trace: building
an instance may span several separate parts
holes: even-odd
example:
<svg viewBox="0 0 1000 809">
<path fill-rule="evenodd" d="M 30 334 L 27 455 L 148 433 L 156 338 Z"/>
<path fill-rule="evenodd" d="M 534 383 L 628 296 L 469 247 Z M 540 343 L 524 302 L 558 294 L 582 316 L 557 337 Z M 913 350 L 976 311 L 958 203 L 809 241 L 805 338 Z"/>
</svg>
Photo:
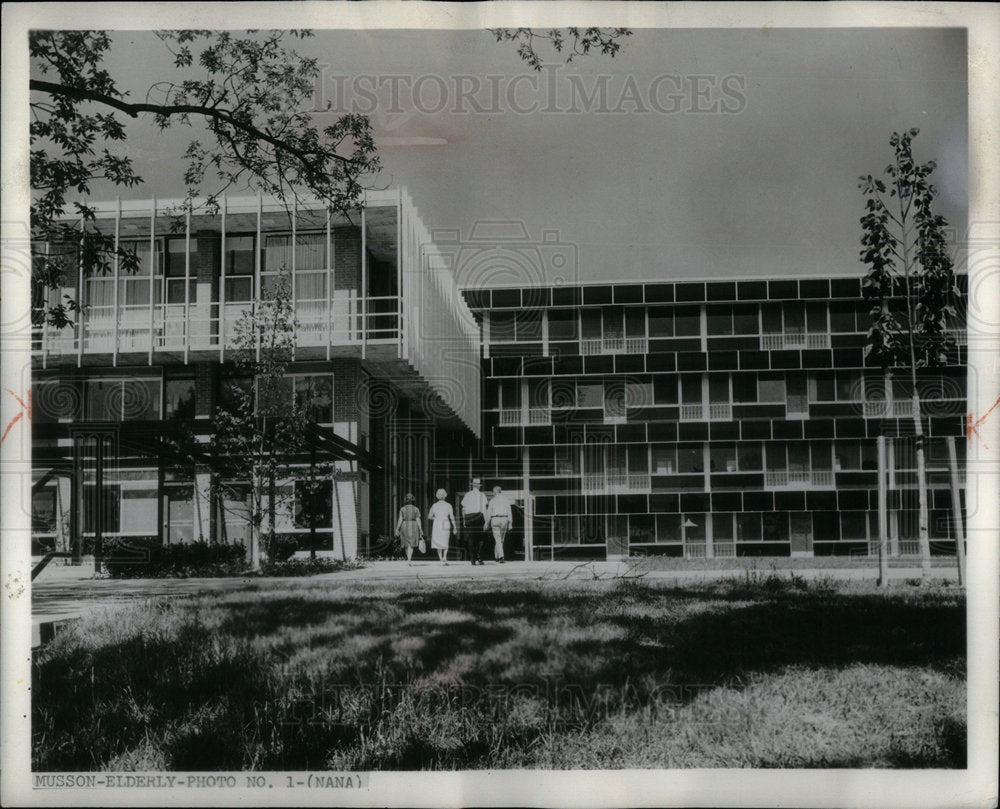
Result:
<svg viewBox="0 0 1000 809">
<path fill-rule="evenodd" d="M 348 557 L 383 552 L 404 493 L 412 491 L 425 509 L 442 485 L 456 502 L 475 472 L 508 491 L 519 504 L 507 556 L 536 559 L 603 558 L 655 554 L 688 556 L 869 554 L 878 538 L 877 436 L 887 436 L 888 524 L 893 553 L 917 552 L 912 407 L 907 374 L 888 377 L 864 359 L 868 314 L 859 277 L 498 286 L 497 256 L 518 258 L 506 242 L 491 253 L 480 244 L 461 261 L 454 239 L 430 237 L 405 191 L 370 193 L 355 217 L 332 216 L 318 206 L 254 198 L 224 199 L 218 214 L 176 215 L 176 200 L 99 205 L 93 230 L 137 256 L 138 268 L 89 268 L 76 245 L 48 246 L 70 257 L 63 289 L 50 290 L 45 306 L 66 295 L 84 305 L 74 324 L 60 330 L 39 326 L 33 342 L 33 533 L 36 550 L 85 545 L 89 536 L 143 537 L 166 543 L 247 541 L 247 480 L 233 479 L 212 446 L 212 420 L 237 386 L 250 384 L 234 361 L 241 348 L 240 323 L 282 273 L 288 273 L 295 310 L 294 356 L 282 394 L 288 405 L 309 390 L 319 426 L 313 438 L 317 451 L 334 465 L 318 546 Z M 921 375 L 933 550 L 953 553 L 954 532 L 948 440 L 963 435 L 966 392 L 964 315 L 951 329 L 956 343 L 945 367 Z M 278 533 L 302 539 L 309 534 L 295 480 L 277 481 Z M 175 438 L 192 434 L 203 447 L 195 457 L 177 455 Z M 472 286 L 460 292 L 451 271 L 463 268 Z M 543 262 L 553 244 L 539 243 L 528 262 Z M 957 441 L 960 468 L 966 445 Z"/>
<path fill-rule="evenodd" d="M 662 283 L 623 283 L 465 291 L 466 298 L 483 325 L 483 474 L 514 492 L 523 508 L 524 548 L 534 559 L 607 558 L 647 554 L 690 556 L 867 554 L 875 551 L 878 535 L 877 435 L 888 435 L 889 531 L 893 553 L 917 554 L 916 479 L 910 382 L 907 373 L 890 378 L 866 362 L 864 352 L 870 307 L 863 301 L 859 277 Z M 951 330 L 956 343 L 946 367 L 922 375 L 918 384 L 925 416 L 932 551 L 954 553 L 948 439 L 964 435 L 966 368 L 965 327 L 962 315 Z M 956 442 L 960 466 L 964 466 L 964 439 Z M 967 278 L 957 277 L 964 295 Z"/>
<path fill-rule="evenodd" d="M 314 439 L 321 455 L 335 464 L 329 487 L 329 510 L 319 529 L 319 547 L 350 557 L 360 552 L 378 552 L 380 538 L 391 536 L 397 505 L 408 490 L 429 504 L 438 485 L 455 491 L 464 486 L 479 433 L 479 331 L 449 272 L 442 265 L 406 191 L 369 193 L 355 217 L 331 216 L 321 207 L 302 202 L 287 206 L 262 198 L 224 198 L 217 214 L 177 215 L 179 201 L 152 200 L 95 205 L 97 219 L 88 229 L 136 257 L 138 266 L 123 270 L 121 257 L 87 267 L 88 252 L 76 244 L 48 245 L 49 254 L 65 256 L 64 288 L 50 290 L 41 308 L 68 296 L 82 305 L 73 325 L 59 330 L 40 324 L 33 335 L 33 534 L 35 551 L 69 548 L 72 538 L 119 536 L 176 541 L 234 542 L 247 540 L 247 480 L 226 480 L 226 465 L 213 456 L 211 423 L 236 386 L 250 384 L 233 361 L 241 347 L 240 323 L 283 272 L 289 277 L 295 310 L 294 355 L 278 409 L 308 390 L 320 426 Z M 277 531 L 293 537 L 307 534 L 295 481 L 276 482 Z M 192 434 L 203 446 L 194 460 L 177 455 L 175 437 Z M 213 479 L 226 482 L 225 492 L 212 485 Z"/>
</svg>

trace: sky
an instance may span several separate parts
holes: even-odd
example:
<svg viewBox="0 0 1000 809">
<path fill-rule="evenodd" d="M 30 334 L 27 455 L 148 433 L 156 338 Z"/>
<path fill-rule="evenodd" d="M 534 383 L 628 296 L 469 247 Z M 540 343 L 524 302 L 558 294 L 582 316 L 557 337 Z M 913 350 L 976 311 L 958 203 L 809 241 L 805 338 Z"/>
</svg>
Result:
<svg viewBox="0 0 1000 809">
<path fill-rule="evenodd" d="M 937 208 L 960 234 L 966 227 L 968 194 L 966 40 L 963 29 L 764 29 L 636 29 L 615 59 L 594 53 L 565 64 L 550 47 L 538 46 L 549 66 L 539 75 L 520 60 L 512 43 L 497 43 L 487 31 L 321 31 L 295 48 L 318 59 L 323 69 L 316 101 L 332 103 L 332 112 L 316 112 L 318 125 L 349 109 L 370 114 L 384 165 L 377 186 L 406 185 L 430 229 L 455 229 L 469 239 L 477 222 L 516 222 L 532 243 L 548 236 L 571 246 L 575 266 L 559 277 L 584 281 L 859 274 L 859 219 L 864 209 L 857 176 L 881 171 L 893 156 L 887 140 L 893 131 L 919 127 L 914 156 L 939 163 L 934 179 L 941 192 Z M 142 121 L 130 127 L 130 150 L 146 183 L 128 196 L 181 196 L 180 155 L 192 133 L 180 128 L 162 135 Z M 139 98 L 153 81 L 176 75 L 160 43 L 146 32 L 118 32 L 108 65 Z M 114 197 L 115 189 L 95 187 L 95 196 Z"/>
</svg>

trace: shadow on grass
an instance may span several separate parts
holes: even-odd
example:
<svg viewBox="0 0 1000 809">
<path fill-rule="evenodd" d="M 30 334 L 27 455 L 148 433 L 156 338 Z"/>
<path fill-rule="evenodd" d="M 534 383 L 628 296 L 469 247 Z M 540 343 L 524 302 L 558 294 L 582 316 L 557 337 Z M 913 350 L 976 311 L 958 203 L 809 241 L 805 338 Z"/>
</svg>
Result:
<svg viewBox="0 0 1000 809">
<path fill-rule="evenodd" d="M 41 770 L 87 770 L 128 764 L 127 753 L 153 737 L 169 768 L 186 770 L 245 769 L 321 769 L 334 759 L 372 768 L 488 767 L 501 747 L 528 748 L 549 729 L 532 717 L 510 718 L 511 691 L 540 695 L 543 714 L 552 678 L 574 685 L 584 696 L 605 689 L 628 689 L 632 707 L 647 705 L 660 685 L 674 687 L 671 698 L 682 704 L 707 687 L 736 684 L 747 674 L 778 672 L 790 666 L 835 667 L 868 664 L 931 668 L 964 677 L 965 603 L 956 594 L 838 594 L 829 588 L 771 582 L 766 587 L 739 581 L 696 588 L 659 588 L 636 582 L 594 585 L 513 583 L 429 585 L 423 589 L 310 588 L 298 594 L 263 591 L 252 602 L 235 596 L 180 602 L 154 616 L 163 632 L 102 645 L 71 632 L 44 651 L 34 666 L 33 716 L 34 766 Z M 453 695 L 437 693 L 418 705 L 413 696 L 436 676 L 473 686 L 472 697 L 456 707 Z M 964 758 L 964 728 L 950 728 L 946 745 L 954 762 Z M 584 704 L 571 719 L 583 728 L 597 719 Z M 918 755 L 904 753 L 895 766 L 931 766 Z M 210 627 L 198 617 L 198 603 L 218 614 Z M 297 666 L 286 662 L 300 652 L 308 658 Z M 491 686 L 504 690 L 504 699 L 487 694 Z M 371 741 L 373 724 L 386 739 Z M 934 760 L 935 766 L 963 766 Z"/>
</svg>

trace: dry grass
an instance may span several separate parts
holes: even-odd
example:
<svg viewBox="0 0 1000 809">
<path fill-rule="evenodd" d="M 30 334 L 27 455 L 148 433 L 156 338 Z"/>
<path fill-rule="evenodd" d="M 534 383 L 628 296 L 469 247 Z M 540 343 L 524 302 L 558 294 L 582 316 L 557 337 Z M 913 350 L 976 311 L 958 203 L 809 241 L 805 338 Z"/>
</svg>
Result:
<svg viewBox="0 0 1000 809">
<path fill-rule="evenodd" d="M 42 650 L 35 664 L 33 733 L 35 769 L 420 769 L 674 767 L 963 767 L 965 760 L 965 597 L 955 588 L 898 588 L 886 595 L 866 585 L 743 576 L 715 584 L 678 589 L 639 580 L 608 582 L 479 582 L 437 584 L 304 582 L 299 586 L 259 584 L 231 594 L 154 602 L 83 621 Z"/>
</svg>

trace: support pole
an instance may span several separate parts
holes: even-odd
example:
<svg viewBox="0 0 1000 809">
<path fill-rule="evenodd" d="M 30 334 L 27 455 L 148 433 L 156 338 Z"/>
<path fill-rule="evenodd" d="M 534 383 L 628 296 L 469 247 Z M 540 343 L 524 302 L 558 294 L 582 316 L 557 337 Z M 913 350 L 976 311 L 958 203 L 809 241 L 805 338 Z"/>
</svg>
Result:
<svg viewBox="0 0 1000 809">
<path fill-rule="evenodd" d="M 878 551 L 879 573 L 878 583 L 880 587 L 888 587 L 887 528 L 887 504 L 886 499 L 887 495 L 886 480 L 886 439 L 884 435 L 877 435 L 878 470 L 878 522 L 879 538 Z"/>
<path fill-rule="evenodd" d="M 957 456 L 954 436 L 948 436 L 946 440 L 948 445 L 950 468 L 952 507 L 955 529 L 956 553 L 958 569 L 958 580 L 960 586 L 966 584 L 966 561 L 964 524 L 958 473 Z"/>
</svg>

